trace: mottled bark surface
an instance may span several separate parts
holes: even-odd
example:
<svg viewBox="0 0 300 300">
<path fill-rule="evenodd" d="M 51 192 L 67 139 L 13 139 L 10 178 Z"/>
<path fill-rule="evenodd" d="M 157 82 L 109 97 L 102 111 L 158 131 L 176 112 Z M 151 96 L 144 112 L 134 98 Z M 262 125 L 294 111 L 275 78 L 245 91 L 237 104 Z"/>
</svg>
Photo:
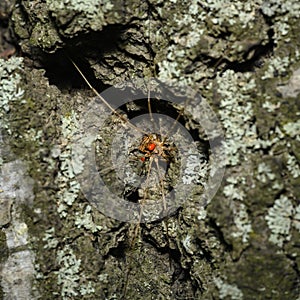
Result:
<svg viewBox="0 0 300 300">
<path fill-rule="evenodd" d="M 0 181 L 0 265 L 1 277 L 0 298 L 9 299 L 300 299 L 300 124 L 299 120 L 300 108 L 300 47 L 299 30 L 300 4 L 295 0 L 217 1 L 107 1 L 90 0 L 32 1 L 4 1 L 0 5 L 1 36 L 0 55 L 1 176 Z M 162 220 L 138 226 L 108 217 L 90 202 L 77 180 L 85 160 L 79 155 L 72 161 L 72 151 L 84 113 L 93 102 L 97 103 L 95 116 L 105 114 L 105 105 L 96 99 L 69 59 L 73 60 L 100 93 L 127 80 L 155 77 L 162 81 L 171 79 L 198 92 L 216 114 L 224 132 L 224 140 L 217 146 L 223 149 L 220 165 L 226 168 L 222 184 L 215 197 L 204 202 L 202 196 L 209 182 L 207 173 L 214 164 L 208 135 L 200 124 L 206 115 L 191 102 L 181 116 L 180 122 L 192 136 L 201 154 L 201 164 L 197 165 L 198 178 L 193 177 L 189 197 L 181 207 Z M 117 115 L 111 115 L 97 132 L 95 164 L 111 192 L 133 201 L 143 199 L 142 191 L 121 181 L 110 157 L 112 147 L 118 155 L 118 146 L 112 142 L 123 122 Z M 168 175 L 164 185 L 167 193 L 177 182 L 181 160 L 175 155 L 168 165 Z M 131 118 L 149 112 L 146 102 L 123 105 L 119 111 L 124 118 Z M 175 118 L 181 108 L 173 104 L 163 104 L 153 98 L 152 104 L 154 112 Z M 129 165 L 144 173 L 143 164 L 134 162 Z M 86 130 L 80 135 L 86 138 L 86 145 L 90 143 Z M 91 113 L 90 126 L 97 126 Z M 156 190 L 148 192 L 156 200 Z M 92 176 L 90 186 L 96 182 Z"/>
</svg>

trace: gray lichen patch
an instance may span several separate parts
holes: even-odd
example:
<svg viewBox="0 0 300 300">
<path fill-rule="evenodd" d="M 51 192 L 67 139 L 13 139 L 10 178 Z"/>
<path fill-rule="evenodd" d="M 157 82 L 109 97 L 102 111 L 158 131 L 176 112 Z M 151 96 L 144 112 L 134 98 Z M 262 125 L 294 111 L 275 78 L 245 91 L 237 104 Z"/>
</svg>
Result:
<svg viewBox="0 0 300 300">
<path fill-rule="evenodd" d="M 31 283 L 33 278 L 34 270 L 34 257 L 33 253 L 29 250 L 25 250 L 23 251 L 19 251 L 10 255 L 6 261 L 2 266 L 1 271 L 1 278 L 2 276 L 1 284 L 4 295 L 4 299 L 11 299 L 11 297 L 17 298 L 21 297 L 32 298 Z"/>
<path fill-rule="evenodd" d="M 282 96 L 286 98 L 287 97 L 291 97 L 295 98 L 300 92 L 300 88 L 299 84 L 300 80 L 300 69 L 296 69 L 298 70 L 295 70 L 286 85 L 279 86 L 277 89 L 281 92 Z"/>
<path fill-rule="evenodd" d="M 226 5 L 221 4 L 219 1 L 203 1 L 199 6 L 195 0 L 191 3 L 186 1 L 174 4 L 167 9 L 161 11 L 165 26 L 171 28 L 168 33 L 170 39 L 174 41 L 175 45 L 164 47 L 164 61 L 160 64 L 161 76 L 178 76 L 181 69 L 192 66 L 191 62 L 197 57 L 201 56 L 205 59 L 215 60 L 215 62 L 227 59 L 231 61 L 235 60 L 240 61 L 243 54 L 250 52 L 249 49 L 258 44 L 267 42 L 267 28 L 265 22 L 256 11 L 256 7 L 258 3 L 245 4 L 239 1 Z M 204 65 L 201 69 L 201 61 L 196 71 L 194 69 L 193 76 L 198 75 L 197 79 L 201 79 L 201 74 L 204 70 Z M 223 39 L 221 34 L 226 33 L 231 34 L 230 40 Z M 256 30 L 255 26 L 266 28 L 266 30 Z M 169 18 L 169 14 L 174 14 L 174 18 Z M 246 12 L 241 15 L 240 10 Z M 249 30 L 241 30 L 246 27 Z M 251 31 L 252 37 L 248 36 Z"/>
<path fill-rule="evenodd" d="M 299 204 L 296 208 L 290 199 L 284 195 L 281 195 L 280 198 L 276 199 L 273 207 L 269 208 L 268 214 L 265 218 L 267 222 L 269 228 L 271 232 L 269 239 L 270 241 L 280 247 L 283 247 L 284 243 L 286 243 L 290 241 L 292 237 L 291 232 L 292 234 L 292 226 L 299 231 Z"/>
<path fill-rule="evenodd" d="M 233 284 L 229 284 L 225 282 L 220 278 L 215 278 L 215 280 L 214 281 L 219 291 L 219 295 L 220 299 L 226 299 L 227 297 L 231 297 L 229 298 L 239 300 L 243 299 L 243 294 L 241 290 L 235 285 Z"/>
<path fill-rule="evenodd" d="M 0 106 L 1 126 L 6 127 L 5 120 L 5 114 L 9 113 L 10 109 L 11 102 L 23 100 L 22 99 L 24 92 L 24 90 L 20 87 L 21 79 L 19 72 L 22 66 L 22 58 L 16 58 L 14 57 L 7 61 L 1 58 L 0 61 L 0 74 L 1 86 L 0 91 L 1 99 Z"/>
<path fill-rule="evenodd" d="M 28 176 L 25 163 L 19 160 L 1 164 L 1 177 L 0 181 L 1 193 L 1 227 L 6 225 L 1 229 L 6 238 L 1 241 L 1 248 L 6 254 L 5 260 L 1 261 L 1 288 L 3 291 L 3 299 L 10 299 L 10 297 L 18 298 L 22 296 L 30 298 L 33 292 L 32 281 L 34 274 L 34 261 L 35 259 L 33 251 L 29 248 L 30 238 L 28 231 L 28 227 L 30 226 L 22 215 L 22 207 L 32 207 L 33 203 L 33 180 Z M 0 151 L 3 145 L 0 144 Z"/>
<path fill-rule="evenodd" d="M 118 3 L 113 4 L 113 2 L 107 1 L 90 0 L 86 1 L 78 0 L 73 0 L 71 1 L 46 1 L 47 7 L 51 15 L 56 21 L 59 27 L 63 27 L 68 26 L 64 30 L 60 30 L 61 34 L 65 36 L 77 34 L 82 31 L 83 28 L 89 28 L 94 31 L 101 30 L 104 26 L 108 24 L 111 19 L 115 20 L 117 18 L 118 8 Z"/>
</svg>

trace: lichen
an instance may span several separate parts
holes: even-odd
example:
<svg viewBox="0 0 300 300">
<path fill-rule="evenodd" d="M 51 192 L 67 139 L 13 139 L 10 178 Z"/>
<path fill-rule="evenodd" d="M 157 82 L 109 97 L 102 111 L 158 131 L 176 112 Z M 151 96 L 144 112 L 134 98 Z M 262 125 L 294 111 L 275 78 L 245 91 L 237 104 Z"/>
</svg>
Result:
<svg viewBox="0 0 300 300">
<path fill-rule="evenodd" d="M 230 184 L 226 184 L 223 190 L 225 197 L 231 200 L 230 206 L 232 213 L 234 226 L 236 227 L 232 229 L 231 236 L 236 239 L 241 239 L 242 243 L 246 243 L 249 239 L 249 235 L 252 230 L 251 221 L 247 212 L 247 208 L 243 202 L 246 195 L 245 194 L 241 187 L 245 185 L 246 181 L 244 177 L 238 178 L 232 176 L 232 177 L 227 178 L 227 182 Z"/>
<path fill-rule="evenodd" d="M 244 191 L 240 189 L 240 186 L 245 184 L 245 179 L 243 178 L 239 178 L 239 179 L 232 176 L 232 177 L 227 178 L 227 182 L 230 184 L 225 185 L 225 187 L 223 189 L 223 193 L 224 195 L 232 200 L 243 200 L 245 196 L 245 195 Z"/>
<path fill-rule="evenodd" d="M 110 9 L 114 6 L 113 5 L 110 1 L 88 0 L 66 0 L 62 1 L 47 1 L 47 5 L 48 4 L 50 9 L 64 9 L 67 5 L 69 9 L 73 9 L 80 12 L 85 12 L 91 15 L 89 16 L 92 17 L 96 17 L 100 7 L 102 6 L 106 9 Z"/>
<path fill-rule="evenodd" d="M 267 112 L 271 113 L 276 111 L 279 107 L 280 109 L 280 103 L 279 101 L 275 104 L 267 100 L 262 104 L 262 106 L 263 108 L 267 110 Z"/>
<path fill-rule="evenodd" d="M 208 165 L 204 157 L 201 158 L 193 153 L 190 149 L 186 155 L 186 167 L 184 170 L 182 178 L 184 184 L 200 184 L 201 180 L 207 177 L 208 167 Z"/>
<path fill-rule="evenodd" d="M 300 141 L 300 120 L 295 121 L 297 122 L 289 122 L 283 125 L 283 128 L 287 134 L 288 135 L 292 138 L 294 138 L 298 141 Z"/>
<path fill-rule="evenodd" d="M 300 14 L 300 5 L 298 1 L 296 0 L 290 0 L 283 2 L 279 0 L 266 0 L 268 1 L 264 1 L 261 7 L 263 13 L 268 16 L 271 17 L 276 15 L 280 16 L 282 15 L 286 15 L 291 18 L 299 18 Z"/>
<path fill-rule="evenodd" d="M 290 173 L 293 178 L 298 178 L 300 175 L 300 166 L 296 158 L 293 156 L 289 154 L 287 154 L 287 169 L 288 169 Z"/>
<path fill-rule="evenodd" d="M 278 44 L 279 41 L 290 42 L 289 33 L 292 28 L 290 25 L 294 19 L 294 21 L 298 19 L 300 15 L 299 10 L 300 12 L 300 6 L 298 0 L 290 0 L 283 2 L 276 0 L 267 0 L 269 1 L 264 1 L 261 7 L 262 13 L 269 17 L 272 17 L 273 21 L 273 25 L 271 27 L 274 31 L 274 38 Z"/>
<path fill-rule="evenodd" d="M 201 1 L 201 3 L 204 7 L 209 8 L 210 11 L 207 16 L 208 18 L 212 18 L 212 23 L 222 25 L 227 22 L 232 26 L 238 24 L 243 28 L 250 27 L 250 28 L 254 26 L 255 16 L 254 12 L 258 7 L 261 2 L 262 1 L 258 1 L 246 2 L 236 0 L 226 3 L 220 0 L 208 0 L 204 1 Z"/>
<path fill-rule="evenodd" d="M 58 1 L 46 0 L 49 9 L 56 18 L 60 21 L 65 22 L 64 19 L 67 11 L 78 13 L 83 15 L 79 15 L 76 19 L 77 27 L 73 27 L 72 31 L 69 29 L 64 30 L 64 34 L 73 34 L 80 30 L 88 26 L 93 30 L 101 30 L 107 23 L 106 18 L 106 14 L 111 11 L 114 5 L 111 1 L 107 0 L 86 0 L 70 0 Z"/>
<path fill-rule="evenodd" d="M 62 250 L 58 251 L 57 256 L 57 262 L 59 266 L 59 270 L 57 272 L 57 282 L 61 287 L 61 295 L 62 299 L 67 299 L 72 298 L 78 295 L 78 290 L 80 283 L 79 284 L 80 279 L 80 275 L 79 271 L 80 271 L 81 260 L 76 257 L 72 249 L 67 244 Z"/>
<path fill-rule="evenodd" d="M 101 231 L 101 229 L 103 229 L 104 228 L 100 225 L 95 224 L 92 218 L 92 213 L 91 215 L 92 209 L 93 208 L 89 205 L 86 205 L 86 206 L 83 213 L 81 212 L 76 212 L 75 225 L 79 228 L 83 227 L 84 228 L 89 231 L 93 232 L 93 233 Z"/>
<path fill-rule="evenodd" d="M 234 284 L 230 284 L 225 282 L 220 278 L 216 278 L 215 277 L 214 282 L 217 287 L 219 291 L 219 295 L 220 299 L 226 299 L 229 297 L 233 300 L 242 300 L 243 298 L 243 294 L 241 290 Z"/>
<path fill-rule="evenodd" d="M 72 299 L 77 296 L 81 297 L 87 295 L 93 295 L 95 292 L 94 282 L 90 281 L 88 275 L 87 277 L 81 269 L 82 260 L 77 258 L 77 257 L 70 245 L 65 245 L 62 249 L 58 251 L 56 259 L 59 269 L 56 273 L 57 275 L 57 283 L 61 288 L 60 294 L 62 299 Z"/>
<path fill-rule="evenodd" d="M 225 140 L 224 144 L 225 150 L 225 157 L 223 163 L 229 165 L 233 166 L 238 164 L 250 148 L 254 147 L 257 142 L 256 126 L 251 121 L 253 120 L 254 114 L 251 101 L 249 94 L 255 87 L 255 81 L 250 73 L 242 74 L 238 74 L 231 70 L 228 70 L 216 78 L 219 86 L 218 91 L 221 96 L 220 110 L 219 111 L 220 118 L 225 130 Z"/>
<path fill-rule="evenodd" d="M 7 60 L 0 58 L 0 126 L 6 128 L 7 128 L 7 123 L 6 125 L 5 119 L 7 118 L 7 114 L 10 110 L 10 103 L 13 101 L 18 101 L 22 100 L 24 93 L 20 85 L 21 81 L 21 75 L 17 71 L 22 70 L 23 62 L 23 58 L 19 57 L 13 57 Z"/>
<path fill-rule="evenodd" d="M 158 77 L 163 80 L 167 78 L 177 78 L 185 84 L 193 85 L 195 81 L 200 80 L 212 75 L 211 71 L 201 60 L 197 59 L 203 55 L 205 57 L 209 56 L 217 60 L 221 58 L 232 60 L 242 60 L 241 54 L 248 49 L 247 43 L 240 41 L 255 40 L 258 42 L 268 41 L 267 30 L 261 30 L 261 26 L 265 25 L 256 12 L 263 1 L 255 1 L 250 3 L 236 0 L 224 5 L 223 1 L 214 0 L 212 1 L 201 1 L 200 6 L 198 1 L 180 1 L 181 9 L 170 7 L 172 17 L 172 21 L 167 19 L 166 26 L 170 27 L 168 34 L 173 43 L 166 45 L 160 49 L 156 49 L 159 69 Z M 197 68 L 194 68 L 191 75 L 185 71 L 192 65 L 190 61 L 197 60 Z M 222 39 L 221 34 L 225 31 L 231 32 L 231 42 Z M 154 40 L 164 43 L 161 36 Z M 161 17 L 164 18 L 166 13 L 161 13 Z M 260 30 L 254 29 L 260 25 Z M 241 28 L 249 28 L 245 31 Z M 248 35 L 251 31 L 251 37 Z M 189 13 L 185 13 L 186 9 Z"/>
<path fill-rule="evenodd" d="M 59 243 L 59 241 L 55 235 L 55 229 L 56 228 L 52 227 L 51 228 L 45 231 L 44 236 L 42 239 L 45 243 L 44 248 L 47 249 L 56 249 Z"/>
<path fill-rule="evenodd" d="M 235 238 L 241 238 L 242 242 L 245 243 L 249 241 L 249 234 L 251 233 L 252 229 L 251 221 L 250 221 L 246 206 L 243 204 L 239 204 L 241 205 L 236 205 L 235 209 L 233 210 L 234 218 L 234 223 L 237 229 L 232 232 L 232 236 Z"/>
<path fill-rule="evenodd" d="M 283 76 L 286 74 L 290 64 L 289 57 L 275 57 L 269 62 L 268 67 L 268 68 L 265 72 L 265 74 L 260 78 L 263 80 L 271 78 L 273 78 L 276 76 Z"/>
<path fill-rule="evenodd" d="M 80 190 L 80 185 L 77 181 L 75 177 L 72 161 L 72 151 L 71 140 L 74 134 L 77 133 L 78 128 L 76 114 L 73 110 L 71 113 L 65 116 L 62 116 L 62 134 L 64 141 L 65 147 L 61 151 L 59 157 L 61 164 L 58 176 L 57 177 L 57 181 L 60 187 L 60 190 L 58 194 L 59 202 L 58 211 L 61 217 L 66 217 L 67 213 L 68 206 L 71 206 L 76 199 Z"/>
<path fill-rule="evenodd" d="M 256 177 L 260 182 L 265 183 L 270 182 L 268 181 L 273 181 L 276 177 L 276 176 L 272 171 L 271 167 L 264 162 L 263 162 L 258 165 L 258 169 L 257 171 L 258 173 Z"/>
<path fill-rule="evenodd" d="M 81 295 L 83 296 L 87 295 L 94 294 L 95 290 L 93 286 L 93 283 L 91 282 L 86 283 L 88 284 L 81 284 L 80 289 L 80 291 L 79 289 Z"/>
<path fill-rule="evenodd" d="M 269 240 L 273 243 L 281 247 L 283 246 L 284 242 L 289 241 L 291 238 L 290 232 L 291 224 L 291 218 L 294 213 L 294 209 L 291 201 L 286 195 L 281 195 L 280 198 L 276 199 L 274 205 L 268 211 L 268 213 L 265 218 L 269 227 L 271 231 L 271 236 L 270 234 Z"/>
<path fill-rule="evenodd" d="M 293 219 L 293 225 L 299 232 L 300 234 L 300 205 L 298 205 L 295 209 L 295 213 Z"/>
</svg>

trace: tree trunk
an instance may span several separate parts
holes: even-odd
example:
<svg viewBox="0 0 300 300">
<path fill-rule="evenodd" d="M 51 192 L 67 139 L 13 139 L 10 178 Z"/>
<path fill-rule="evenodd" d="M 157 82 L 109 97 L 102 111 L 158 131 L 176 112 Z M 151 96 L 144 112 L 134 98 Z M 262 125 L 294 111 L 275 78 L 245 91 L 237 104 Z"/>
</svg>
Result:
<svg viewBox="0 0 300 300">
<path fill-rule="evenodd" d="M 30 1 L 5 1 L 0 5 L 1 33 L 0 59 L 1 173 L 0 183 L 1 267 L 0 298 L 7 299 L 300 299 L 299 239 L 300 235 L 300 109 L 299 29 L 300 4 L 295 0 L 290 0 L 280 4 L 274 0 L 236 1 L 142 1 Z"/>
</svg>

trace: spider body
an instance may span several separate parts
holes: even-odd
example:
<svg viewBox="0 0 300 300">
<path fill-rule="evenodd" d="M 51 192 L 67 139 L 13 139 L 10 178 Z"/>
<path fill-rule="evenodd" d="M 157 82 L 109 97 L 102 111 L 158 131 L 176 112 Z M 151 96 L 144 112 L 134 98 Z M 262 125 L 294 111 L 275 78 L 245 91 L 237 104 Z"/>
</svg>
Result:
<svg viewBox="0 0 300 300">
<path fill-rule="evenodd" d="M 169 153 L 173 148 L 168 145 L 162 138 L 161 135 L 157 134 L 145 134 L 143 137 L 139 147 L 139 151 L 143 153 L 145 157 L 142 157 L 142 162 L 143 160 L 144 162 L 145 158 L 155 157 L 160 157 L 164 160 L 168 162 L 170 161 L 170 153 Z"/>
</svg>

